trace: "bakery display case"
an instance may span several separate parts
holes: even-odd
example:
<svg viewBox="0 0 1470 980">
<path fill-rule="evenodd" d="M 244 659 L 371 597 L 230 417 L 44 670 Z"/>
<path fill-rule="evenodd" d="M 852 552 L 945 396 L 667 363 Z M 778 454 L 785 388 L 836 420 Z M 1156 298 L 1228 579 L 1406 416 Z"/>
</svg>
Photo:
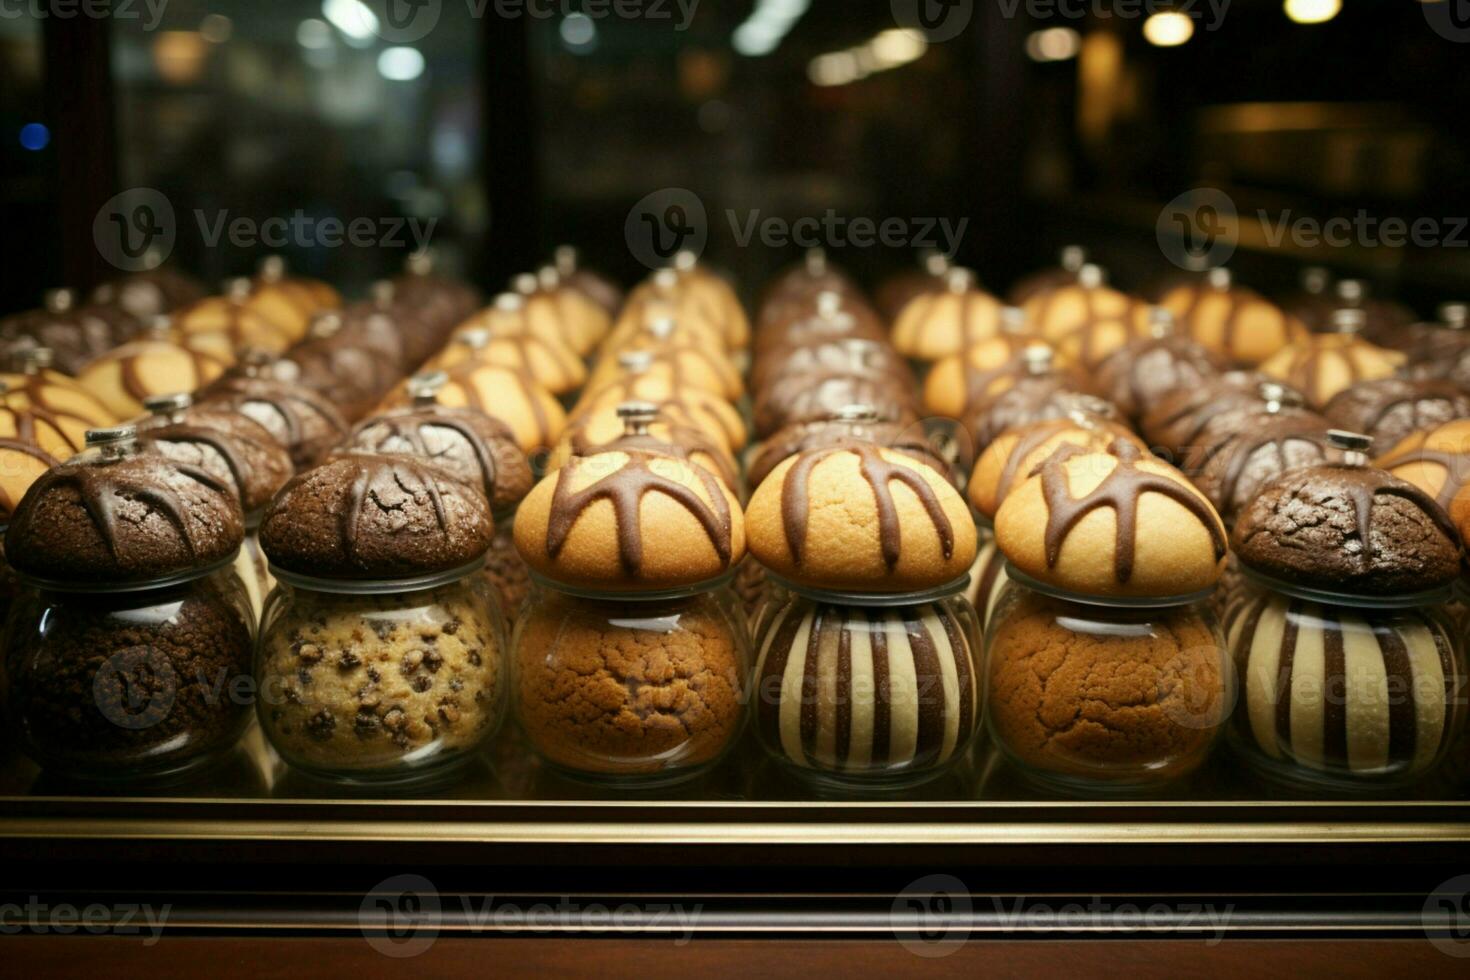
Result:
<svg viewBox="0 0 1470 980">
<path fill-rule="evenodd" d="M 0 865 L 0 931 L 24 968 L 182 971 L 176 949 L 206 950 L 224 972 L 376 969 L 399 957 L 436 972 L 472 967 L 481 941 L 506 964 L 602 973 L 759 965 L 781 974 L 929 960 L 1024 973 L 1125 962 L 1154 971 L 1233 968 L 1449 971 L 1470 951 L 1470 734 L 1467 730 L 1470 406 L 1464 230 L 1464 35 L 1451 4 L 1246 0 L 1224 7 L 751 0 L 733 4 L 410 4 L 389 0 L 174 0 L 0 18 L 0 167 L 8 275 L 0 287 Z"/>
</svg>

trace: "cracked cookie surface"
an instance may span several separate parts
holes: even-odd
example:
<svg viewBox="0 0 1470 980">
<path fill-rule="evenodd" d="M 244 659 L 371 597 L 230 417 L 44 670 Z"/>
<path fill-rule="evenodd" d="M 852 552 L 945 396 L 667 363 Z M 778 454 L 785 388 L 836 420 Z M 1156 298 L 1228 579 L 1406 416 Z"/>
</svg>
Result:
<svg viewBox="0 0 1470 980">
<path fill-rule="evenodd" d="M 1048 772 L 1095 775 L 1112 767 L 1128 774 L 1140 770 L 1182 773 L 1202 761 L 1226 712 L 1227 679 L 1220 639 L 1203 618 L 1189 608 L 1157 611 L 1146 620 L 1110 623 L 1079 619 L 1076 606 L 1028 593 L 1000 610 L 989 650 L 989 708 L 993 732 L 1020 762 Z"/>
</svg>

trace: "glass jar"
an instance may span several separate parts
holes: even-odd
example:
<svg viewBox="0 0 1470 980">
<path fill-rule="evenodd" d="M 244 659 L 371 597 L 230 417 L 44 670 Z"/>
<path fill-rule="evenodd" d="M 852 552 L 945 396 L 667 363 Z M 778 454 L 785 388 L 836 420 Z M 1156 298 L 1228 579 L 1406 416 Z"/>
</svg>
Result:
<svg viewBox="0 0 1470 980">
<path fill-rule="evenodd" d="M 494 536 L 485 560 L 484 574 L 509 627 L 513 628 L 530 591 L 529 569 L 516 550 L 513 538 L 514 510 L 495 515 Z"/>
<path fill-rule="evenodd" d="M 995 608 L 985 635 L 989 730 L 999 749 L 1028 778 L 1066 792 L 1144 789 L 1186 776 L 1206 760 L 1224 727 L 1234 702 L 1234 679 L 1221 632 L 1207 602 L 1208 594 L 1150 600 L 1117 600 L 1064 593 L 1032 580 L 1007 563 L 1008 582 Z"/>
<path fill-rule="evenodd" d="M 1433 594 L 1391 598 L 1336 595 L 1277 584 L 1246 570 L 1249 581 L 1241 587 L 1226 616 L 1226 630 L 1242 689 L 1231 732 L 1232 747 L 1266 776 L 1296 784 L 1349 790 L 1407 783 L 1426 775 L 1439 764 L 1464 727 L 1465 656 L 1446 588 Z"/>
<path fill-rule="evenodd" d="M 254 624 L 259 627 L 263 613 L 265 599 L 274 587 L 275 583 L 260 545 L 259 535 L 260 513 L 247 515 L 245 533 L 241 548 L 234 562 L 234 567 L 244 586 L 253 617 Z"/>
<path fill-rule="evenodd" d="M 4 702 L 21 750 L 48 771 L 85 780 L 174 775 L 219 758 L 235 745 L 250 721 L 248 681 L 255 629 L 245 589 L 231 562 L 191 578 L 153 583 L 127 591 L 67 591 L 25 583 L 17 594 L 6 624 Z"/>
<path fill-rule="evenodd" d="M 940 589 L 905 595 L 834 593 L 810 590 L 786 582 L 769 600 L 755 644 L 758 656 L 753 685 L 757 731 L 765 750 L 805 781 L 845 789 L 886 788 L 923 782 L 940 775 L 965 755 L 980 726 L 984 701 L 976 654 L 979 636 L 972 607 L 963 595 L 965 578 Z"/>
<path fill-rule="evenodd" d="M 272 567 L 278 584 L 267 600 L 254 669 L 259 691 L 257 712 L 264 735 L 287 763 L 318 777 L 347 782 L 389 782 L 435 776 L 470 759 L 501 722 L 503 714 L 503 622 L 478 560 L 470 566 L 412 580 L 364 582 L 307 578 Z"/>
<path fill-rule="evenodd" d="M 735 743 L 744 726 L 749 662 L 748 641 L 743 613 L 727 577 L 716 584 L 662 593 L 601 594 L 576 591 L 544 580 L 532 572 L 532 593 L 517 623 L 512 649 L 512 680 L 517 718 L 534 750 L 545 762 L 569 775 L 596 781 L 660 785 L 691 779 L 714 767 Z"/>
</svg>

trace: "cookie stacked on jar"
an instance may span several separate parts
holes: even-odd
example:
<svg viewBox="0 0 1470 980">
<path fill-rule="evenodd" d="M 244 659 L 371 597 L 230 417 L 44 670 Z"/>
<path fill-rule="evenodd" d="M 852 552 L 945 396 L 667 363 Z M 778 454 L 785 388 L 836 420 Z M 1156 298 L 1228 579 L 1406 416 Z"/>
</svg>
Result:
<svg viewBox="0 0 1470 980">
<path fill-rule="evenodd" d="M 511 693 L 516 716 L 533 750 L 550 768 L 577 779 L 653 786 L 688 780 L 714 767 L 744 730 L 749 662 L 745 617 L 730 584 L 746 550 L 738 456 L 746 441 L 741 371 L 750 337 L 749 322 L 731 286 L 688 255 L 683 254 L 629 293 L 621 314 L 591 360 L 586 387 L 570 408 L 565 432 L 548 459 L 549 472 L 522 502 L 514 522 L 515 549 L 531 571 L 532 591 L 517 621 L 511 652 Z"/>
</svg>

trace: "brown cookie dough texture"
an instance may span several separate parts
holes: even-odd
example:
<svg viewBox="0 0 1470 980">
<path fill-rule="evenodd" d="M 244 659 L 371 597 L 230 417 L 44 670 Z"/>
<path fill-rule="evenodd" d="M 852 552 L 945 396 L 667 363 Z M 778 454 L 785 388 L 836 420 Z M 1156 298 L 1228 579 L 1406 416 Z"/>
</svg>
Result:
<svg viewBox="0 0 1470 980">
<path fill-rule="evenodd" d="M 529 608 L 517 632 L 516 694 L 520 724 L 541 755 L 553 763 L 581 773 L 633 775 L 688 768 L 717 760 L 732 743 L 742 728 L 745 663 L 742 642 L 713 599 L 705 595 L 660 608 L 660 616 L 640 621 L 625 605 L 592 603 L 553 592 Z"/>
<path fill-rule="evenodd" d="M 1342 453 L 1330 445 L 1326 420 L 1309 413 L 1289 412 L 1280 414 L 1264 413 L 1247 417 L 1249 424 L 1211 450 L 1207 460 L 1193 477 L 1194 483 L 1211 501 L 1228 525 L 1233 525 L 1239 514 L 1257 495 L 1263 485 L 1283 472 L 1300 467 L 1342 460 Z"/>
<path fill-rule="evenodd" d="M 1205 280 L 1175 287 L 1160 298 L 1160 305 L 1172 312 L 1181 331 L 1215 354 L 1236 365 L 1249 366 L 1260 364 L 1288 345 L 1305 340 L 1307 331 L 1298 320 L 1253 291 L 1233 285 L 1227 270 L 1217 269 Z"/>
<path fill-rule="evenodd" d="M 993 734 L 1021 764 L 1046 773 L 1094 779 L 1183 776 L 1204 761 L 1228 709 L 1228 679 L 1219 634 L 1191 607 L 1157 611 L 1138 629 L 1113 628 L 1090 631 L 1061 624 L 1073 607 L 1036 593 L 1025 593 L 993 623 L 988 650 L 988 711 Z"/>
<path fill-rule="evenodd" d="M 1323 412 L 1336 428 L 1367 435 L 1373 439 L 1375 446 L 1391 449 L 1415 432 L 1431 429 L 1470 416 L 1470 395 L 1449 382 L 1390 377 L 1360 383 L 1341 391 L 1326 404 Z"/>
<path fill-rule="evenodd" d="M 1112 597 L 1166 597 L 1196 593 L 1215 585 L 1226 551 L 1225 529 L 1209 501 L 1173 467 L 1144 453 L 1132 444 L 1118 439 L 1107 453 L 1090 452 L 1080 447 L 1064 447 L 1047 459 L 1027 480 L 1004 499 L 995 518 L 996 543 L 1016 568 L 1038 581 L 1072 593 Z"/>
<path fill-rule="evenodd" d="M 272 565 L 302 575 L 331 579 L 397 579 L 450 570 L 471 563 L 486 553 L 494 533 L 488 502 L 479 490 L 457 480 L 432 463 L 412 457 L 355 452 L 338 454 L 319 466 L 298 475 L 281 490 L 264 517 L 260 532 L 262 546 Z"/>
<path fill-rule="evenodd" d="M 904 308 L 895 322 L 891 342 L 900 353 L 917 360 L 932 361 L 962 352 L 968 348 L 1001 333 L 1005 322 L 1002 301 L 976 287 L 974 274 L 967 269 L 951 268 L 946 274 L 944 291 L 917 295 Z"/>
<path fill-rule="evenodd" d="M 1048 364 L 1065 371 L 1071 364 L 1045 342 L 1035 338 L 1012 334 L 1001 334 L 971 346 L 961 353 L 948 356 L 934 363 L 925 376 L 923 387 L 923 405 L 925 412 L 955 419 L 961 419 L 968 405 L 1008 390 L 1028 374 L 1026 350 L 1030 348 L 1047 349 L 1051 355 Z"/>
<path fill-rule="evenodd" d="M 33 483 L 14 512 L 6 538 L 6 555 L 19 572 L 41 579 L 77 584 L 126 584 L 146 582 L 205 567 L 228 559 L 240 546 L 244 538 L 243 517 L 234 485 L 204 468 L 125 446 L 115 456 L 90 451 L 48 471 Z"/>
<path fill-rule="evenodd" d="M 1343 463 L 1314 466 L 1289 471 L 1266 485 L 1238 519 L 1231 544 L 1243 564 L 1266 575 L 1306 587 L 1372 596 L 1416 593 L 1452 583 L 1460 568 L 1461 549 L 1457 534 L 1447 515 L 1424 491 L 1378 468 Z"/>
<path fill-rule="evenodd" d="M 298 469 L 314 465 L 347 433 L 347 423 L 335 407 L 323 396 L 305 386 L 262 377 L 245 376 L 223 379 L 207 391 L 200 400 L 199 405 L 236 411 L 260 424 L 287 450 Z"/>
<path fill-rule="evenodd" d="M 746 551 L 744 523 L 737 499 L 714 475 L 688 461 L 632 450 L 622 450 L 572 458 L 560 469 L 543 479 L 520 504 L 515 521 L 516 550 L 533 570 L 560 584 L 614 591 L 654 590 L 686 586 L 717 578 L 734 567 Z"/>
<path fill-rule="evenodd" d="M 887 342 L 888 332 L 883 322 L 861 294 L 835 291 L 824 291 L 816 294 L 782 298 L 767 303 L 762 309 L 754 343 L 754 351 L 758 367 L 766 362 L 783 360 L 790 352 L 831 340 L 847 338 L 879 342 Z"/>
<path fill-rule="evenodd" d="M 1097 363 L 1096 386 L 1099 393 L 1114 403 L 1126 417 L 1139 418 L 1172 391 L 1195 387 L 1223 371 L 1224 362 L 1202 346 L 1183 336 L 1166 334 L 1132 340 Z"/>
<path fill-rule="evenodd" d="M 259 669 L 262 687 L 259 714 L 274 746 L 292 763 L 339 774 L 397 766 L 410 751 L 418 756 L 474 748 L 501 720 L 501 655 L 497 627 L 476 589 L 460 583 L 432 590 L 393 595 L 349 596 L 298 590 L 262 641 Z"/>
<path fill-rule="evenodd" d="M 529 491 L 534 481 L 528 460 L 507 425 L 479 411 L 430 405 L 387 412 L 359 424 L 343 443 L 342 449 L 417 457 L 437 465 L 459 481 L 481 489 L 496 514 L 515 506 Z"/>
<path fill-rule="evenodd" d="M 186 409 L 177 422 L 145 426 L 140 439 L 142 445 L 177 462 L 197 466 L 228 482 L 235 489 L 245 515 L 257 514 L 293 474 L 294 468 L 289 454 L 264 427 L 243 415 L 202 407 Z"/>
<path fill-rule="evenodd" d="M 1351 334 L 1318 334 L 1301 339 L 1283 348 L 1260 365 L 1261 372 L 1295 387 L 1305 395 L 1309 405 L 1321 408 L 1339 393 L 1358 383 L 1392 376 L 1405 362 L 1405 354 L 1375 346 Z"/>
<path fill-rule="evenodd" d="M 1066 417 L 1077 411 L 1105 418 L 1116 419 L 1119 413 L 1112 404 L 1088 394 L 1082 381 L 1069 371 L 1027 375 L 999 393 L 977 398 L 968 405 L 962 423 L 981 452 L 1004 431 L 1013 427 L 1050 418 Z"/>
<path fill-rule="evenodd" d="M 751 553 L 766 567 L 785 579 L 814 588 L 876 592 L 910 592 L 938 586 L 962 577 L 974 559 L 977 546 L 976 528 L 962 497 L 938 471 L 900 452 L 863 443 L 805 452 L 778 465 L 751 497 L 746 514 Z"/>
<path fill-rule="evenodd" d="M 968 487 L 969 502 L 983 515 L 993 519 L 1005 497 L 1031 475 L 1038 466 L 1063 446 L 1077 446 L 1092 452 L 1106 452 L 1115 440 L 1121 439 L 1144 448 L 1140 440 L 1129 430 L 1113 421 L 1079 412 L 1070 416 L 1029 423 L 1006 430 L 989 445 L 976 462 Z"/>
</svg>

